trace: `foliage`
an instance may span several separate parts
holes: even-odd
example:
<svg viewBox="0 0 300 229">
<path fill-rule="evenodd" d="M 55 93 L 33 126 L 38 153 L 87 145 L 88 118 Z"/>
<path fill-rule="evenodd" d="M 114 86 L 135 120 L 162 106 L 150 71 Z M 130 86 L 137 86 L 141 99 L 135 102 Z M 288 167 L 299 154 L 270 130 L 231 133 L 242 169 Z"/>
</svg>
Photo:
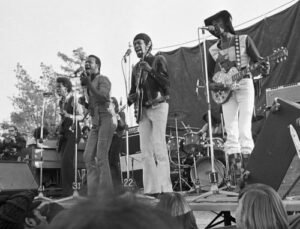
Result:
<svg viewBox="0 0 300 229">
<path fill-rule="evenodd" d="M 16 88 L 19 93 L 11 98 L 15 111 L 11 113 L 11 122 L 18 127 L 20 132 L 29 133 L 33 133 L 33 130 L 39 126 L 41 126 L 43 106 L 44 101 L 44 126 L 48 128 L 52 132 L 58 124 L 59 120 L 58 116 L 59 110 L 57 106 L 58 102 L 58 98 L 55 94 L 56 77 L 61 76 L 70 77 L 75 70 L 84 62 L 86 55 L 82 48 L 73 49 L 73 55 L 70 57 L 64 53 L 58 52 L 58 56 L 63 62 L 61 68 L 64 72 L 60 73 L 54 71 L 52 66 L 41 63 L 40 66 L 42 73 L 38 80 L 33 80 L 31 76 L 27 72 L 20 63 L 17 63 L 15 72 L 17 80 Z M 52 95 L 46 97 L 44 92 L 50 93 Z"/>
</svg>

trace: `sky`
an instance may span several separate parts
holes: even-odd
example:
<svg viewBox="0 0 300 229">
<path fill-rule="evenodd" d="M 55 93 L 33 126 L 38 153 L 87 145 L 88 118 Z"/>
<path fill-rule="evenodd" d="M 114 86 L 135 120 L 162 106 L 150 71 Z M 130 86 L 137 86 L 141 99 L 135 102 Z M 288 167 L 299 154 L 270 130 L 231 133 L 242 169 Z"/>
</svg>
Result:
<svg viewBox="0 0 300 229">
<path fill-rule="evenodd" d="M 135 35 L 141 32 L 147 33 L 151 38 L 153 42 L 154 53 L 158 51 L 167 51 L 179 48 L 181 44 L 190 41 L 195 41 L 181 46 L 190 47 L 197 45 L 197 31 L 199 27 L 204 26 L 204 19 L 224 9 L 228 10 L 233 18 L 233 26 L 237 29 L 245 28 L 264 18 L 282 10 L 297 2 L 289 0 L 274 0 L 270 1 L 254 0 L 249 1 L 233 0 L 211 0 L 207 1 L 195 0 L 96 0 L 47 0 L 12 0 L 0 2 L 0 105 L 1 109 L 0 116 L 0 121 L 9 120 L 10 114 L 14 109 L 9 98 L 17 94 L 15 72 L 17 63 L 21 64 L 33 79 L 38 79 L 41 74 L 40 62 L 53 66 L 55 71 L 61 72 L 60 67 L 63 63 L 57 56 L 58 51 L 71 56 L 74 49 L 82 47 L 87 54 L 94 54 L 100 57 L 102 64 L 101 73 L 109 77 L 112 83 L 112 95 L 119 99 L 123 96 L 123 103 L 126 97 L 124 78 L 121 65 L 122 58 L 132 41 Z M 125 71 L 125 77 L 127 80 L 132 64 L 138 61 L 133 51 L 129 60 L 123 64 Z M 237 26 L 256 17 L 260 18 L 238 27 Z M 267 13 L 283 5 L 285 6 L 272 12 Z"/>
</svg>

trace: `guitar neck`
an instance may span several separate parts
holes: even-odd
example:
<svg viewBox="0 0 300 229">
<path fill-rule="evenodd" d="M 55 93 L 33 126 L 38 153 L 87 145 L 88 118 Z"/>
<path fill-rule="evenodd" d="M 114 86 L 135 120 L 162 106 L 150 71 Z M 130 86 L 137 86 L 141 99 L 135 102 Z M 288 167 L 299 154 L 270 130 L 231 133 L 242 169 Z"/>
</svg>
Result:
<svg viewBox="0 0 300 229">
<path fill-rule="evenodd" d="M 239 71 L 238 73 L 232 76 L 232 78 L 234 81 L 238 81 L 242 79 L 246 74 L 255 70 L 259 67 L 261 62 L 266 61 L 272 62 L 276 61 L 278 62 L 286 59 L 287 55 L 288 55 L 288 51 L 287 49 L 282 47 L 277 51 L 276 51 L 272 54 L 255 63 L 250 65 L 249 67 Z"/>
</svg>

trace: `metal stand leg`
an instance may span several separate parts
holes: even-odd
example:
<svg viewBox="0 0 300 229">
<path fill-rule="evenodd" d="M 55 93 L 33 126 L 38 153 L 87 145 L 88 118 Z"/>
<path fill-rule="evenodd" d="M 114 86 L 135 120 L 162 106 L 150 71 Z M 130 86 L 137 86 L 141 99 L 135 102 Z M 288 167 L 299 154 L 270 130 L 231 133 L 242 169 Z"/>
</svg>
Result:
<svg viewBox="0 0 300 229">
<path fill-rule="evenodd" d="M 43 142 L 44 134 L 43 135 L 44 122 L 45 104 L 46 101 L 45 100 L 46 96 L 49 96 L 49 94 L 45 93 L 43 93 L 43 101 L 42 110 L 41 125 L 40 134 L 40 138 L 37 143 L 37 145 L 39 145 L 38 143 L 41 143 L 40 147 L 41 151 L 40 164 L 40 177 L 39 181 L 38 196 L 35 197 L 35 199 L 41 199 L 45 200 L 50 201 L 51 199 L 44 196 L 43 191 L 44 193 L 43 178 L 43 144 L 42 146 Z"/>
</svg>

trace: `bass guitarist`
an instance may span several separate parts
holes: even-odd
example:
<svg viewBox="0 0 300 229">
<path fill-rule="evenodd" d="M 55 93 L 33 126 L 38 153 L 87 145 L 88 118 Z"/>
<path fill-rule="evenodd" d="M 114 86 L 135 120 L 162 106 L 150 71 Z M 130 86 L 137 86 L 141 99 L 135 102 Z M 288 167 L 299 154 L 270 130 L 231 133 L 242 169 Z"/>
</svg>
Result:
<svg viewBox="0 0 300 229">
<path fill-rule="evenodd" d="M 163 192 L 172 192 L 172 186 L 170 176 L 170 167 L 165 136 L 168 113 L 169 106 L 168 101 L 170 84 L 168 75 L 166 59 L 161 55 L 153 56 L 151 53 L 152 43 L 150 38 L 147 34 L 141 33 L 134 37 L 133 43 L 136 54 L 140 60 L 134 67 L 132 72 L 131 89 L 128 98 L 128 105 L 135 103 L 137 122 L 139 124 L 140 144 L 141 151 L 143 155 L 143 177 L 144 193 L 155 197 Z"/>
<path fill-rule="evenodd" d="M 245 164 L 254 147 L 251 130 L 251 123 L 254 107 L 254 86 L 251 72 L 247 71 L 240 81 L 235 84 L 235 89 L 231 91 L 231 95 L 226 102 L 222 104 L 225 126 L 227 137 L 224 147 L 226 153 L 229 157 L 229 166 L 232 184 L 236 185 L 242 170 L 244 160 Z M 260 63 L 260 71 L 263 76 L 269 75 L 270 65 L 268 61 L 263 61 L 252 39 L 247 35 L 235 35 L 231 20 L 231 15 L 228 11 L 224 10 L 204 20 L 205 25 L 208 27 L 211 34 L 218 38 L 217 42 L 212 45 L 209 49 L 210 56 L 213 64 L 208 64 L 210 73 L 214 72 L 214 77 L 219 72 L 228 73 L 233 66 L 239 71 L 247 69 L 250 63 Z M 220 90 L 212 86 L 210 90 Z"/>
</svg>

